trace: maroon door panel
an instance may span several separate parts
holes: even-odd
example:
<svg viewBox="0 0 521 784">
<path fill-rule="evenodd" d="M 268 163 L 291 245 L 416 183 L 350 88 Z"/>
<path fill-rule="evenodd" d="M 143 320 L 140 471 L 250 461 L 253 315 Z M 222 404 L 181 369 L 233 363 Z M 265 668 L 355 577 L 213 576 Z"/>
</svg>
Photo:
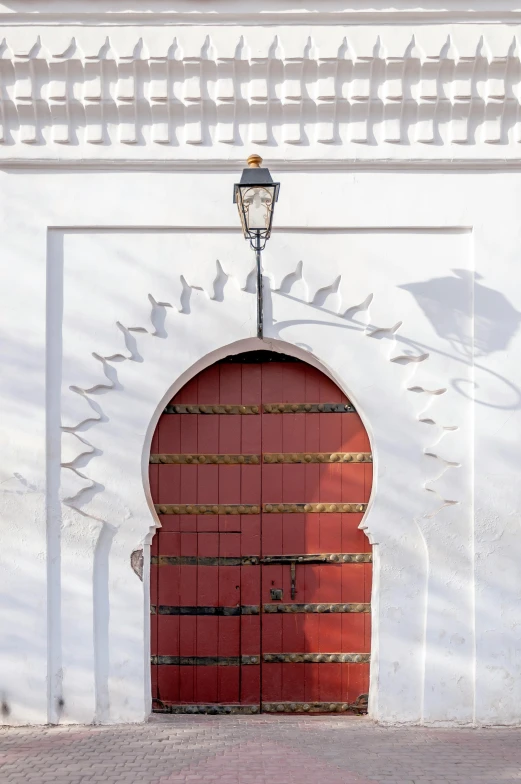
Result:
<svg viewBox="0 0 521 784">
<path fill-rule="evenodd" d="M 358 415 L 336 385 L 317 370 L 298 361 L 222 362 L 200 373 L 175 396 L 160 419 L 151 445 L 150 486 L 161 524 L 152 544 L 151 587 L 152 605 L 151 628 L 153 697 L 155 710 L 174 712 L 311 712 L 363 710 L 368 689 L 370 641 L 371 547 L 359 526 L 371 491 L 372 469 L 368 437 Z"/>
</svg>

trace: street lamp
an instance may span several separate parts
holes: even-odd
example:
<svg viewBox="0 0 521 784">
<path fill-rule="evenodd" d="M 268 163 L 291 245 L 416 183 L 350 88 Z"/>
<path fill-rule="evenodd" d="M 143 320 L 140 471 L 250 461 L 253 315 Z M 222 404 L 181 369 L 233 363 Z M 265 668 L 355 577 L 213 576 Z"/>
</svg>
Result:
<svg viewBox="0 0 521 784">
<path fill-rule="evenodd" d="M 250 242 L 251 246 L 255 253 L 257 277 L 257 335 L 259 339 L 263 337 L 262 278 L 261 253 L 270 237 L 275 203 L 278 198 L 280 183 L 274 183 L 268 168 L 261 168 L 262 158 L 256 154 L 251 154 L 247 160 L 248 168 L 244 169 L 239 183 L 234 185 L 234 201 L 237 205 L 244 235 Z"/>
</svg>

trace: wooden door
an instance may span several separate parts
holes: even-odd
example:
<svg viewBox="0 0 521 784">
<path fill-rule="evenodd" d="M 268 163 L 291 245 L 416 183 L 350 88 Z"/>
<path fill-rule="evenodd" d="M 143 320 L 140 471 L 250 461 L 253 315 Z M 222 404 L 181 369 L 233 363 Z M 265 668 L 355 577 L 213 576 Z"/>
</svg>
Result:
<svg viewBox="0 0 521 784">
<path fill-rule="evenodd" d="M 162 525 L 153 540 L 151 574 L 152 618 L 152 674 L 155 711 L 228 713 L 364 711 L 368 689 L 370 634 L 371 548 L 359 526 L 369 497 L 373 473 L 367 432 L 348 400 L 328 378 L 307 364 L 265 352 L 252 353 L 218 363 L 195 377 L 173 399 L 160 420 L 153 439 L 150 470 L 151 490 Z"/>
</svg>

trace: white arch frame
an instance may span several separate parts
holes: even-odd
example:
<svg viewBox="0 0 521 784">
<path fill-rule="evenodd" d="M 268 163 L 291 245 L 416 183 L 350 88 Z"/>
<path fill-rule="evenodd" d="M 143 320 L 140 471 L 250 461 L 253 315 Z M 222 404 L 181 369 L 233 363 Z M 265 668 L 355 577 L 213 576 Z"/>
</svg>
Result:
<svg viewBox="0 0 521 784">
<path fill-rule="evenodd" d="M 162 527 L 156 512 L 150 488 L 149 475 L 149 458 L 151 451 L 151 444 L 157 425 L 166 405 L 189 381 L 224 357 L 267 348 L 266 342 L 254 336 L 221 348 L 209 355 L 203 357 L 181 377 L 177 379 L 161 400 L 150 423 L 143 446 L 142 463 L 142 475 L 144 491 L 155 523 L 151 528 L 144 541 L 143 570 L 150 583 L 150 546 L 155 532 Z M 350 392 L 340 386 L 334 375 L 313 356 L 292 344 L 288 344 L 283 341 L 273 339 L 269 340 L 269 349 L 275 353 L 283 353 L 301 360 L 314 367 L 332 380 L 351 401 L 355 400 Z M 359 527 L 364 530 L 371 544 L 375 545 L 365 522 L 374 497 L 374 480 L 366 512 Z M 368 427 L 368 423 L 364 422 L 363 415 L 357 407 L 357 411 L 368 434 L 372 450 L 372 439 Z M 375 690 L 371 689 L 373 665 L 371 663 L 370 686 L 370 694 L 372 698 Z M 150 653 L 150 639 L 148 639 L 148 647 Z M 373 470 L 375 461 L 373 449 Z"/>
</svg>

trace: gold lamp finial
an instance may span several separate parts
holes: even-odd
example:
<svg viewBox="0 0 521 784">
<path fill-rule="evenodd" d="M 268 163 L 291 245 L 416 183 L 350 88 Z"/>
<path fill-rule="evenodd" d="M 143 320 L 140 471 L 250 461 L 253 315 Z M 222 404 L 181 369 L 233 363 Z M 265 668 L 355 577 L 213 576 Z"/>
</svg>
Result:
<svg viewBox="0 0 521 784">
<path fill-rule="evenodd" d="M 247 163 L 250 168 L 260 168 L 261 165 L 263 160 L 259 155 L 254 153 L 250 155 L 247 159 Z"/>
</svg>

